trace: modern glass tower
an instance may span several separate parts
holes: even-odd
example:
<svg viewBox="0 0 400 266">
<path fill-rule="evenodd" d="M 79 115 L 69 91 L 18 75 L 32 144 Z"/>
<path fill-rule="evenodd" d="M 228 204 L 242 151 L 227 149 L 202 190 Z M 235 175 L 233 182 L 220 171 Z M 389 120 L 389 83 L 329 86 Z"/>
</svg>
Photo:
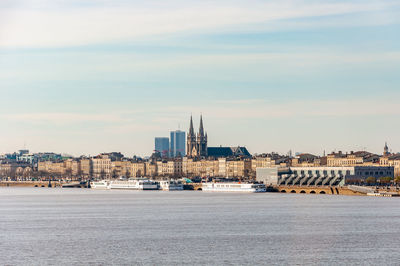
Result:
<svg viewBox="0 0 400 266">
<path fill-rule="evenodd" d="M 159 152 L 160 153 L 162 157 L 167 157 L 170 155 L 169 148 L 169 139 L 166 137 L 156 137 L 155 140 L 155 152 Z"/>
<path fill-rule="evenodd" d="M 170 151 L 171 157 L 182 157 L 186 155 L 186 143 L 185 132 L 183 131 L 178 130 L 174 131 L 171 131 L 170 134 Z"/>
</svg>

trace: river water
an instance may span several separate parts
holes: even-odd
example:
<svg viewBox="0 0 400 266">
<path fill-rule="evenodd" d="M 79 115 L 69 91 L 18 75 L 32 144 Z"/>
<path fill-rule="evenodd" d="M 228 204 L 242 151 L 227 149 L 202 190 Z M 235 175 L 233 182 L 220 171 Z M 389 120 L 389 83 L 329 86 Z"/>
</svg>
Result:
<svg viewBox="0 0 400 266">
<path fill-rule="evenodd" d="M 104 191 L 84 189 L 40 188 L 0 188 L 0 265 L 7 265 L 192 265 L 196 264 L 219 265 L 339 265 L 400 265 L 400 198 L 386 198 L 328 195 L 263 193 L 259 194 L 208 193 L 199 191 L 166 192 L 120 191 Z"/>
</svg>

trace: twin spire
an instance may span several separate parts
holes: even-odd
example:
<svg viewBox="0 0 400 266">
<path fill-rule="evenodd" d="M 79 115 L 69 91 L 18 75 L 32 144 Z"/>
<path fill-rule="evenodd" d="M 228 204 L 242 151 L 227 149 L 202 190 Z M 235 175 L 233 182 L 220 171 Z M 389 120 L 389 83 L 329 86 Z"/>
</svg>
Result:
<svg viewBox="0 0 400 266">
<path fill-rule="evenodd" d="M 198 136 L 203 137 L 206 135 L 208 135 L 204 133 L 203 121 L 202 116 L 201 114 L 200 119 L 200 123 L 199 132 Z M 189 133 L 188 135 L 190 136 L 195 135 L 194 131 L 192 115 L 191 114 L 190 123 Z"/>
<path fill-rule="evenodd" d="M 208 152 L 207 151 L 207 133 L 205 133 L 203 123 L 202 114 L 200 117 L 200 122 L 199 131 L 197 135 L 195 134 L 193 124 L 193 119 L 191 114 L 190 120 L 190 124 L 189 131 L 187 137 L 187 156 L 192 158 L 197 157 L 206 157 Z"/>
</svg>

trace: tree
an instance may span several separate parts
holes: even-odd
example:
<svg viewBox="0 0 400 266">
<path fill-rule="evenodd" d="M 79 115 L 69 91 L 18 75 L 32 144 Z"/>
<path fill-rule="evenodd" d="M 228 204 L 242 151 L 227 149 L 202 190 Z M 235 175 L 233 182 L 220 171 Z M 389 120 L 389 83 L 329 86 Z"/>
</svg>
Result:
<svg viewBox="0 0 400 266">
<path fill-rule="evenodd" d="M 112 178 L 115 179 L 118 177 L 117 170 L 115 169 L 113 169 L 112 174 Z"/>
<path fill-rule="evenodd" d="M 367 178 L 365 179 L 367 180 L 365 180 L 368 185 L 372 185 L 376 183 L 376 178 L 371 176 Z"/>
<path fill-rule="evenodd" d="M 389 185 L 391 182 L 392 178 L 390 177 L 384 177 L 380 178 L 380 183 L 385 185 Z"/>
<path fill-rule="evenodd" d="M 130 179 L 129 178 L 131 177 L 131 173 L 130 173 L 129 169 L 126 169 L 126 173 L 125 174 L 126 178 Z"/>
<path fill-rule="evenodd" d="M 101 179 L 105 179 L 106 174 L 103 168 L 100 173 L 100 175 Z"/>
<path fill-rule="evenodd" d="M 83 173 L 80 167 L 79 166 L 77 173 L 78 180 L 82 180 L 82 177 Z"/>
<path fill-rule="evenodd" d="M 65 178 L 68 178 L 72 180 L 72 169 L 71 168 L 67 168 L 65 171 L 65 175 L 64 173 Z"/>
</svg>

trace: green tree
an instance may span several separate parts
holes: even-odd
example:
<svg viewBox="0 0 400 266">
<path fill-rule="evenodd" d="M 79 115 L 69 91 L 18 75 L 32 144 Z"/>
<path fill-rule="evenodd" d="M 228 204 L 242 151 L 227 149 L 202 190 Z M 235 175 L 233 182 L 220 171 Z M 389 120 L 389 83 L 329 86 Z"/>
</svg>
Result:
<svg viewBox="0 0 400 266">
<path fill-rule="evenodd" d="M 113 169 L 112 174 L 112 178 L 114 179 L 118 178 L 117 170 L 115 169 Z"/>
<path fill-rule="evenodd" d="M 390 184 L 392 179 L 391 177 L 383 177 L 381 178 L 380 179 L 380 183 L 386 185 Z"/>
<path fill-rule="evenodd" d="M 376 178 L 371 176 L 367 178 L 365 179 L 367 180 L 365 180 L 368 185 L 372 185 L 376 183 Z"/>
<path fill-rule="evenodd" d="M 131 176 L 131 171 L 130 173 L 129 169 L 126 169 L 125 175 L 128 180 Z"/>
</svg>

